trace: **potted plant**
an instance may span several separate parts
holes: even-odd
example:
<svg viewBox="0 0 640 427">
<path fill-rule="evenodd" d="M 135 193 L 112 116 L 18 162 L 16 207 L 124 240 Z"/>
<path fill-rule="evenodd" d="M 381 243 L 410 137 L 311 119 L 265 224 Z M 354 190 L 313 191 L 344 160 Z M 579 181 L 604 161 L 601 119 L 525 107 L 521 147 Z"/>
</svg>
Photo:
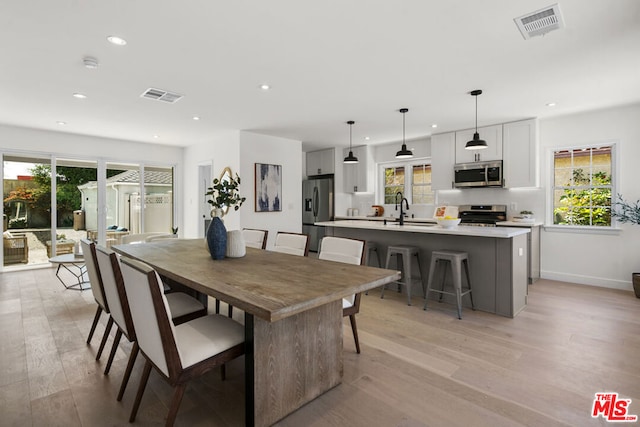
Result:
<svg viewBox="0 0 640 427">
<path fill-rule="evenodd" d="M 208 191 L 204 195 L 212 197 L 206 201 L 212 206 L 211 217 L 222 217 L 231 206 L 237 211 L 246 199 L 245 197 L 241 197 L 238 191 L 241 181 L 237 173 L 236 172 L 235 178 L 229 175 L 221 179 L 215 178 L 213 181 L 213 187 L 208 187 Z"/>
<path fill-rule="evenodd" d="M 625 201 L 619 193 L 617 199 L 612 205 L 612 211 L 611 213 L 612 217 L 616 218 L 618 222 L 640 225 L 640 199 L 633 203 Z M 640 298 L 640 273 L 632 273 L 632 281 L 634 292 L 637 298 Z"/>
<path fill-rule="evenodd" d="M 532 219 L 533 217 L 533 212 L 528 210 L 523 210 L 519 212 L 521 213 L 520 214 L 521 218 L 526 219 Z"/>
<path fill-rule="evenodd" d="M 239 195 L 240 178 L 236 172 L 235 179 L 230 173 L 226 174 L 227 168 L 220 178 L 215 178 L 212 185 L 204 195 L 212 197 L 206 201 L 212 206 L 211 214 L 212 220 L 207 232 L 207 244 L 211 257 L 216 260 L 224 259 L 227 249 L 227 231 L 222 221 L 222 217 L 231 206 L 237 211 L 247 198 Z M 239 245 L 233 244 L 234 248 Z M 244 243 L 241 248 L 244 250 Z M 238 252 L 234 250 L 234 255 Z"/>
</svg>

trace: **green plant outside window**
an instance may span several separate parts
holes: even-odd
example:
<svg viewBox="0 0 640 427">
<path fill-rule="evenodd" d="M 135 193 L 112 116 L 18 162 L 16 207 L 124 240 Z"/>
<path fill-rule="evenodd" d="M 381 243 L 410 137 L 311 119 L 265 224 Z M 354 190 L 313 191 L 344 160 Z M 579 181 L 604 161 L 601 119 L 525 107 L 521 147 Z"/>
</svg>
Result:
<svg viewBox="0 0 640 427">
<path fill-rule="evenodd" d="M 554 151 L 554 195 L 553 208 L 554 224 L 560 225 L 607 227 L 611 226 L 611 203 L 613 183 L 612 176 L 612 146 L 561 150 Z"/>
</svg>

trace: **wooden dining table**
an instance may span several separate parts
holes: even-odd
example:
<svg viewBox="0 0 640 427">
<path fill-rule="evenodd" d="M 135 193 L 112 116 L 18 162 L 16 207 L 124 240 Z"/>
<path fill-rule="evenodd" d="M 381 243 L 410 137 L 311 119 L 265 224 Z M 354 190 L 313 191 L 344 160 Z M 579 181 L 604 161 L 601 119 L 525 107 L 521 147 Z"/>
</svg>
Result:
<svg viewBox="0 0 640 427">
<path fill-rule="evenodd" d="M 342 298 L 372 289 L 400 279 L 400 272 L 365 266 L 353 265 L 250 248 L 244 257 L 212 260 L 203 239 L 166 239 L 168 240 L 134 245 L 116 245 L 111 248 L 120 254 L 146 263 L 153 267 L 163 278 L 225 302 L 244 311 L 245 343 L 245 425 L 269 426 L 275 423 L 308 402 L 341 383 L 343 374 L 343 333 Z"/>
</svg>

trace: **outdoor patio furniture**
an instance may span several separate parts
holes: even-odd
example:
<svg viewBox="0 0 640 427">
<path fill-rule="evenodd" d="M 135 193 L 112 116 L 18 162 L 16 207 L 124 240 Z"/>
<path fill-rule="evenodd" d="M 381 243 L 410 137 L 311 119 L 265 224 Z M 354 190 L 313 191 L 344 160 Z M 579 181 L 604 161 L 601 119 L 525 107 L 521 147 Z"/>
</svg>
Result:
<svg viewBox="0 0 640 427">
<path fill-rule="evenodd" d="M 72 254 L 74 250 L 75 242 L 74 240 L 56 240 L 56 255 Z M 50 259 L 52 257 L 51 246 L 51 241 L 46 242 L 47 251 L 47 255 Z"/>
<path fill-rule="evenodd" d="M 123 237 L 129 235 L 129 231 L 117 230 L 106 230 L 106 247 L 109 247 L 114 244 L 122 244 Z M 87 230 L 87 239 L 97 243 L 98 237 L 98 230 Z"/>
<path fill-rule="evenodd" d="M 28 255 L 29 249 L 26 235 L 22 234 L 16 234 L 5 231 L 3 234 L 4 264 L 24 263 L 28 263 Z"/>
</svg>

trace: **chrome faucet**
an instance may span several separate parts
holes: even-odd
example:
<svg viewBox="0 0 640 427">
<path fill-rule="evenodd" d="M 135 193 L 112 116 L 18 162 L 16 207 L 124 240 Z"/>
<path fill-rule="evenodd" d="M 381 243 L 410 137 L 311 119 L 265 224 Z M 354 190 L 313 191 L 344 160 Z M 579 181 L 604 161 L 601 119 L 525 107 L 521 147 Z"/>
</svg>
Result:
<svg viewBox="0 0 640 427">
<path fill-rule="evenodd" d="M 403 201 L 406 207 L 406 210 L 409 210 L 409 206 L 408 201 L 405 197 L 404 199 L 402 192 L 398 192 L 396 193 L 395 202 L 396 202 L 395 206 L 395 210 L 398 210 L 398 200 L 400 200 L 399 204 L 400 208 L 399 225 L 404 225 L 404 217 L 406 214 L 403 210 Z"/>
</svg>

